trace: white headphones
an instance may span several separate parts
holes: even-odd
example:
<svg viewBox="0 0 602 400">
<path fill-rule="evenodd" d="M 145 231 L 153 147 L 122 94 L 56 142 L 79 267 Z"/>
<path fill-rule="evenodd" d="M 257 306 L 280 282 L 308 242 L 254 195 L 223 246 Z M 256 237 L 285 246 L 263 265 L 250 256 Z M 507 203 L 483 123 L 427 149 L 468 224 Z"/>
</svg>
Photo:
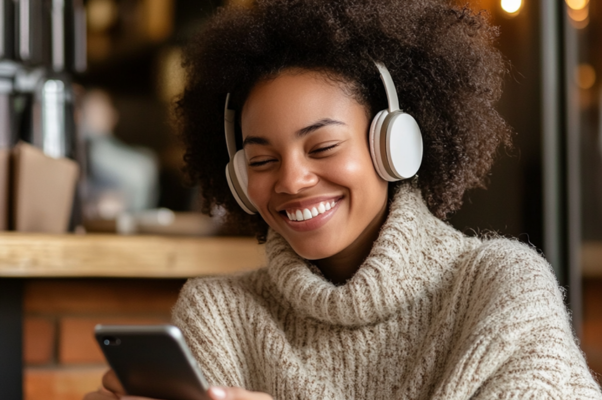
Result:
<svg viewBox="0 0 602 400">
<path fill-rule="evenodd" d="M 375 62 L 385 89 L 388 102 L 388 108 L 377 113 L 371 123 L 369 136 L 370 152 L 375 169 L 381 178 L 387 181 L 392 182 L 410 178 L 416 174 L 421 164 L 423 152 L 423 144 L 420 129 L 414 118 L 400 109 L 396 89 L 390 73 L 383 64 Z M 228 108 L 230 93 L 226 97 L 224 113 L 224 127 L 227 146 L 230 160 L 226 167 L 226 176 L 231 192 L 244 211 L 250 214 L 254 214 L 258 211 L 248 196 L 248 181 L 246 157 L 243 149 L 236 151 L 235 128 L 235 111 Z"/>
<path fill-rule="evenodd" d="M 248 195 L 248 183 L 247 164 L 245 154 L 243 149 L 236 151 L 235 128 L 235 111 L 228 108 L 230 93 L 228 93 L 226 97 L 224 113 L 224 125 L 227 147 L 230 160 L 226 167 L 226 178 L 231 191 L 236 200 L 243 210 L 249 214 L 254 214 L 258 211 L 251 201 Z"/>
</svg>

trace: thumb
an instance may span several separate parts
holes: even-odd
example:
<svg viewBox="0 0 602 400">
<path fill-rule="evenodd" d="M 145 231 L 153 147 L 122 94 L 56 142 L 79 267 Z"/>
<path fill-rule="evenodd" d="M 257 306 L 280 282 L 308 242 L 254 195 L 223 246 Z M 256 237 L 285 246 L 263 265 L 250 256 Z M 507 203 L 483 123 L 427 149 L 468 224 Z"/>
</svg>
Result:
<svg viewBox="0 0 602 400">
<path fill-rule="evenodd" d="M 119 395 L 125 395 L 126 393 L 116 375 L 113 370 L 108 370 L 104 375 L 102 379 L 102 383 L 103 387 L 112 392 Z"/>
</svg>

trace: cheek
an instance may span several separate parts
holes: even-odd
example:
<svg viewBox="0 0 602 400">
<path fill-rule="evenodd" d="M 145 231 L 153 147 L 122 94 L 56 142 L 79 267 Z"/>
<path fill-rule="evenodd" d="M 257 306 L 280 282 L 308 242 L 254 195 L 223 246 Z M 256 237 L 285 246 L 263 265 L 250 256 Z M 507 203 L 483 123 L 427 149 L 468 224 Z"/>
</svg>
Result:
<svg viewBox="0 0 602 400">
<path fill-rule="evenodd" d="M 354 223 L 362 225 L 371 220 L 381 209 L 387 198 L 388 188 L 388 182 L 381 178 L 374 168 L 368 149 L 362 149 L 347 157 L 345 161 L 333 166 L 331 174 L 332 179 L 340 185 L 348 188 L 350 197 L 350 210 L 355 217 L 352 219 Z"/>
<path fill-rule="evenodd" d="M 248 176 L 248 193 L 249 197 L 255 206 L 258 207 L 260 212 L 262 208 L 266 205 L 269 200 L 270 191 L 269 189 L 270 185 L 266 177 L 260 174 L 255 174 L 251 172 Z"/>
<path fill-rule="evenodd" d="M 345 178 L 351 186 L 364 185 L 371 186 L 385 181 L 379 177 L 374 168 L 368 149 L 363 147 L 346 156 L 346 157 L 335 164 L 332 169 L 332 176 L 338 175 Z"/>
</svg>

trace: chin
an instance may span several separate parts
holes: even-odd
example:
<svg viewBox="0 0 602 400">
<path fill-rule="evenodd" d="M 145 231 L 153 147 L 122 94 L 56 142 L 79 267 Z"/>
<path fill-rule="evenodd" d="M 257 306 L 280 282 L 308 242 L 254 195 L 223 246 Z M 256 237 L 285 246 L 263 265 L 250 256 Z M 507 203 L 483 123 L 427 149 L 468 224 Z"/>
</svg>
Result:
<svg viewBox="0 0 602 400">
<path fill-rule="evenodd" d="M 317 241 L 304 241 L 301 243 L 287 239 L 288 243 L 299 256 L 305 259 L 313 261 L 328 258 L 338 253 L 338 251 L 332 251 L 337 247 L 323 241 L 315 240 Z"/>
</svg>

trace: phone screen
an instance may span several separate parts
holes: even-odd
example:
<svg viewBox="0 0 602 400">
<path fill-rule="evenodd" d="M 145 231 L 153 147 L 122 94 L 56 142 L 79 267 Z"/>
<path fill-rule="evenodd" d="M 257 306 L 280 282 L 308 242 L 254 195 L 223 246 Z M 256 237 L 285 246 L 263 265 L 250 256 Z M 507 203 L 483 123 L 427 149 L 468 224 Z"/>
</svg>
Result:
<svg viewBox="0 0 602 400">
<path fill-rule="evenodd" d="M 148 397 L 165 400 L 208 400 L 207 390 L 208 384 L 186 344 L 180 331 L 177 327 L 169 325 L 148 325 L 144 326 L 124 325 L 98 325 L 95 329 L 95 336 L 110 366 L 115 372 L 118 378 L 129 395 Z"/>
</svg>

